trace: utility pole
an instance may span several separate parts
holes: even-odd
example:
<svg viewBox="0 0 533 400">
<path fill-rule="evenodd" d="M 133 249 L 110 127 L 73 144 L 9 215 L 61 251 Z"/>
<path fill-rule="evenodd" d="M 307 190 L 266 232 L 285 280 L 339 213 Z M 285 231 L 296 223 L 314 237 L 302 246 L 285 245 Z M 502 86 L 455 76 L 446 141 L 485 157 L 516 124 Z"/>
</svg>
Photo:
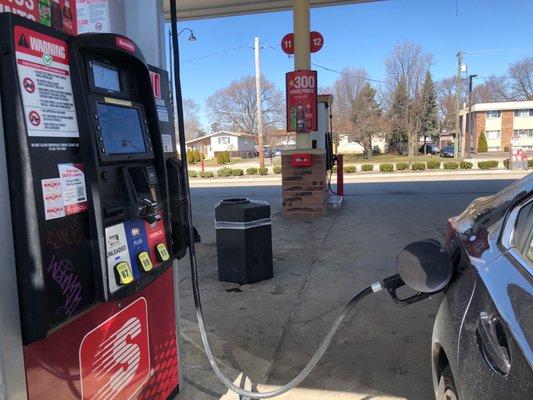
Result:
<svg viewBox="0 0 533 400">
<path fill-rule="evenodd" d="M 258 143 L 259 161 L 260 168 L 264 168 L 265 164 L 264 156 L 263 141 L 263 119 L 262 115 L 261 92 L 261 83 L 260 60 L 260 53 L 259 37 L 255 37 L 254 41 L 255 59 L 256 88 L 256 96 L 257 128 Z"/>
<path fill-rule="evenodd" d="M 456 109 L 455 131 L 454 152 L 454 157 L 457 158 L 459 157 L 460 131 L 460 119 L 459 115 L 460 111 L 461 93 L 461 76 L 463 61 L 463 54 L 460 50 L 457 54 L 457 65 L 456 88 L 456 99 L 455 103 Z"/>
<path fill-rule="evenodd" d="M 473 79 L 479 75 L 473 74 L 469 75 L 469 79 L 468 106 L 468 118 L 467 120 L 468 126 L 465 138 L 465 156 L 470 158 L 470 152 L 472 133 L 473 122 L 472 119 L 472 101 L 473 83 Z"/>
</svg>

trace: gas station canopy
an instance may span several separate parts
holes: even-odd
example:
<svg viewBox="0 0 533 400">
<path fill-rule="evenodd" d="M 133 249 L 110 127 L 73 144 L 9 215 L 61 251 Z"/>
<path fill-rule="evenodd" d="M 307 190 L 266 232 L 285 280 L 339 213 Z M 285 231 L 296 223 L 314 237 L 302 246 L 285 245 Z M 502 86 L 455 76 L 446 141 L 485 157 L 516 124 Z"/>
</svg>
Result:
<svg viewBox="0 0 533 400">
<path fill-rule="evenodd" d="M 293 0 L 227 0 L 173 0 L 176 1 L 179 20 L 195 19 L 219 17 L 243 14 L 247 14 L 280 11 L 292 9 L 293 4 Z M 368 2 L 379 1 L 383 0 L 310 0 L 311 7 L 315 7 Z M 170 11 L 170 0 L 164 0 L 164 10 L 166 19 L 169 19 Z"/>
</svg>

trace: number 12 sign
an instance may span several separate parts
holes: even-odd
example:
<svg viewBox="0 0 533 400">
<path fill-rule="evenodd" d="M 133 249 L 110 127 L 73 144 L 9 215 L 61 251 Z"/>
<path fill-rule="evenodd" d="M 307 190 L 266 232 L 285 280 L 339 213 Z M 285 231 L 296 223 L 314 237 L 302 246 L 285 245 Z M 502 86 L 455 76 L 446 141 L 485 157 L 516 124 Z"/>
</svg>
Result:
<svg viewBox="0 0 533 400">
<path fill-rule="evenodd" d="M 317 72 L 310 70 L 289 71 L 286 75 L 286 99 L 287 131 L 299 133 L 317 131 Z"/>
<path fill-rule="evenodd" d="M 310 52 L 313 53 L 317 52 L 322 49 L 324 43 L 324 39 L 321 33 L 313 30 L 310 34 Z M 289 33 L 282 38 L 281 45 L 282 50 L 287 54 L 294 54 L 294 33 Z"/>
</svg>

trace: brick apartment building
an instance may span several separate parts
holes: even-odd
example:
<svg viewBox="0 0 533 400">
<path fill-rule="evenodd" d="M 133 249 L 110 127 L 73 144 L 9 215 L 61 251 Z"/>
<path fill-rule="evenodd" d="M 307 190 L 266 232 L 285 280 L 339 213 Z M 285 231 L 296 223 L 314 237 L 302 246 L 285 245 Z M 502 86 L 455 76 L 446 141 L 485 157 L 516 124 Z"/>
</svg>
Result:
<svg viewBox="0 0 533 400">
<path fill-rule="evenodd" d="M 470 137 L 471 150 L 477 152 L 478 143 L 481 132 L 484 132 L 487 140 L 489 152 L 502 151 L 508 151 L 513 137 L 518 139 L 521 146 L 528 151 L 533 151 L 533 101 L 513 101 L 511 102 L 483 103 L 474 104 L 472 107 L 472 133 Z M 462 132 L 468 131 L 467 125 L 468 117 L 468 107 L 460 112 Z"/>
</svg>

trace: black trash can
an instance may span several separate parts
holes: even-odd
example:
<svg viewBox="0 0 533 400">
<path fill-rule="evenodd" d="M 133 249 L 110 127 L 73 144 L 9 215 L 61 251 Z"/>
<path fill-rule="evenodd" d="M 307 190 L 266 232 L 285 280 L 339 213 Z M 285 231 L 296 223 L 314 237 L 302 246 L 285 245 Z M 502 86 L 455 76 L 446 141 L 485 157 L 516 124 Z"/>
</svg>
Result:
<svg viewBox="0 0 533 400">
<path fill-rule="evenodd" d="M 219 280 L 244 284 L 254 283 L 266 279 L 273 278 L 272 243 L 270 209 L 268 203 L 260 201 L 252 201 L 242 198 L 236 198 L 222 200 L 215 208 L 215 222 L 217 245 L 218 273 Z"/>
</svg>

